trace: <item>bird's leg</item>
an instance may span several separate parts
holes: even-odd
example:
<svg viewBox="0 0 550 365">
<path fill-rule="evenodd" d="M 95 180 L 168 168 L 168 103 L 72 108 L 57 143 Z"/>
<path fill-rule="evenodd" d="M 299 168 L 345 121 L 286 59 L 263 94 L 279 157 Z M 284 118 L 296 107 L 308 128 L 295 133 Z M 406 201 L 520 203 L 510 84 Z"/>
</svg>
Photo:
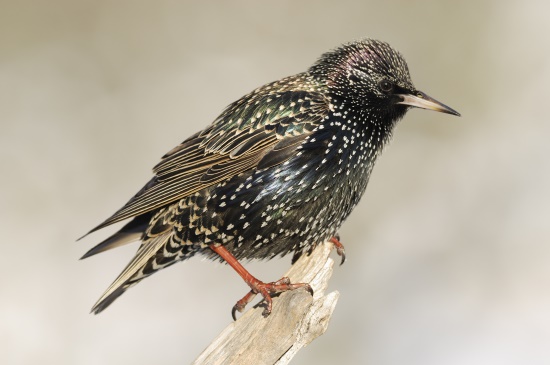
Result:
<svg viewBox="0 0 550 365">
<path fill-rule="evenodd" d="M 335 235 L 337 236 L 332 237 L 329 241 L 333 243 L 334 247 L 336 250 L 337 254 L 341 257 L 341 261 L 340 265 L 342 265 L 345 261 L 346 260 L 345 249 L 343 245 L 340 241 L 340 239 L 339 235 Z"/>
<path fill-rule="evenodd" d="M 247 304 L 259 293 L 265 299 L 266 307 L 262 313 L 264 317 L 268 317 L 272 310 L 272 295 L 281 293 L 286 291 L 293 290 L 300 288 L 305 288 L 313 296 L 313 291 L 311 287 L 308 283 L 300 283 L 292 284 L 289 278 L 284 277 L 275 282 L 265 283 L 257 279 L 246 270 L 240 263 L 224 246 L 212 244 L 209 247 L 228 263 L 243 279 L 249 286 L 252 290 L 236 303 L 232 310 L 233 319 L 236 320 L 236 311 L 242 312 Z"/>
</svg>

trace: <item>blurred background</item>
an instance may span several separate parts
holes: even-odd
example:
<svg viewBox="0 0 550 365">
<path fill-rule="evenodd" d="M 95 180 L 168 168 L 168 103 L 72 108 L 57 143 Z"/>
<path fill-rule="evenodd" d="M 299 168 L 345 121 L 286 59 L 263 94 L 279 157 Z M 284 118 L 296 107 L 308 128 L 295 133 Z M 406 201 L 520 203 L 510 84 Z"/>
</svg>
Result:
<svg viewBox="0 0 550 365">
<path fill-rule="evenodd" d="M 91 306 L 132 257 L 136 244 L 81 261 L 77 258 L 119 226 L 74 241 L 118 209 L 151 177 L 151 168 L 165 152 L 212 121 L 225 106 L 259 85 L 306 70 L 322 53 L 348 41 L 369 37 L 385 40 L 406 56 L 415 86 L 461 112 L 462 118 L 413 109 L 399 125 L 393 141 L 379 161 L 364 199 L 340 231 L 349 258 L 344 266 L 335 268 L 330 288 L 342 293 L 327 333 L 298 354 L 295 364 L 548 364 L 550 360 L 550 213 L 548 188 L 550 184 L 550 125 L 547 113 L 550 60 L 548 2 L 340 1 L 202 2 L 180 1 L 51 1 L 2 1 L 0 16 L 0 162 L 3 174 L 0 192 L 1 249 L 0 262 L 0 351 L 4 364 L 189 364 L 229 322 L 231 307 L 247 288 L 228 266 L 196 259 L 172 267 L 140 283 L 99 316 L 89 315 Z M 290 257 L 265 263 L 251 263 L 246 266 L 261 279 L 277 279 L 290 267 Z"/>
</svg>

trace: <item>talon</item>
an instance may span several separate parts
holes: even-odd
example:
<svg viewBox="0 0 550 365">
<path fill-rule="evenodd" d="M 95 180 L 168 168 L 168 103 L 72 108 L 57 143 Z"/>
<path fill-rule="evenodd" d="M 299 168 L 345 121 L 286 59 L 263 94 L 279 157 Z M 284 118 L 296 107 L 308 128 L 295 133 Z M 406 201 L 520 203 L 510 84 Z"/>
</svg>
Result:
<svg viewBox="0 0 550 365">
<path fill-rule="evenodd" d="M 231 312 L 233 320 L 235 321 L 237 320 L 236 315 L 237 310 L 238 312 L 242 312 L 242 308 L 239 308 L 237 304 L 236 303 L 233 307 Z"/>
<path fill-rule="evenodd" d="M 265 283 L 257 279 L 248 272 L 226 248 L 222 246 L 210 245 L 209 247 L 227 262 L 243 279 L 249 286 L 251 290 L 232 307 L 232 316 L 235 321 L 236 319 L 236 312 L 242 312 L 246 306 L 257 294 L 261 294 L 265 302 L 265 308 L 262 314 L 265 317 L 269 316 L 272 310 L 272 300 L 271 295 L 278 294 L 287 291 L 298 289 L 304 287 L 313 296 L 313 291 L 311 287 L 308 283 L 300 283 L 292 284 L 288 277 L 283 277 L 275 282 Z"/>
<path fill-rule="evenodd" d="M 341 261 L 340 266 L 345 262 L 346 258 L 345 249 L 343 245 L 340 241 L 340 239 L 339 235 L 335 235 L 337 236 L 332 237 L 329 241 L 333 243 L 334 247 L 336 250 L 337 254 L 341 257 Z"/>
<path fill-rule="evenodd" d="M 276 285 L 290 285 L 291 283 L 290 279 L 287 277 L 283 277 L 277 281 L 272 284 Z"/>
<path fill-rule="evenodd" d="M 236 320 L 236 312 L 242 313 L 247 304 L 256 296 L 256 293 L 251 290 L 249 293 L 248 293 L 232 307 L 232 317 L 235 322 Z"/>
<path fill-rule="evenodd" d="M 272 310 L 272 306 L 271 297 L 269 301 L 266 301 L 266 309 L 265 307 L 262 313 L 262 315 L 265 319 L 266 318 L 271 314 Z"/>
<path fill-rule="evenodd" d="M 236 319 L 236 312 L 242 312 L 246 306 L 257 294 L 261 294 L 263 298 L 265 307 L 262 313 L 263 317 L 268 317 L 272 311 L 272 296 L 281 293 L 301 288 L 305 288 L 313 296 L 313 291 L 310 285 L 306 283 L 300 283 L 292 284 L 288 277 L 284 277 L 274 282 L 268 283 L 264 283 L 254 278 L 251 282 L 248 283 L 252 290 L 236 303 L 232 310 L 232 316 L 235 321 Z"/>
</svg>

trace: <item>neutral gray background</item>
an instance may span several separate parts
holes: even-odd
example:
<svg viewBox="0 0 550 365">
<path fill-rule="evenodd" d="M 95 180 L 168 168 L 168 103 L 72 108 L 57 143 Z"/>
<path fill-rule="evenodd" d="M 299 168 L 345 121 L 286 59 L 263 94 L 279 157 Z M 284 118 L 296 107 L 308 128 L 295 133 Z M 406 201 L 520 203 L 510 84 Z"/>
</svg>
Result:
<svg viewBox="0 0 550 365">
<path fill-rule="evenodd" d="M 124 204 L 151 176 L 150 168 L 172 147 L 213 120 L 226 105 L 261 84 L 305 70 L 321 53 L 346 42 L 368 36 L 388 41 L 405 56 L 417 87 L 461 112 L 462 118 L 413 109 L 399 126 L 393 142 L 380 159 L 364 199 L 340 232 L 350 261 L 336 269 L 330 286 L 342 293 L 328 332 L 298 355 L 295 364 L 546 364 L 550 363 L 550 253 L 548 82 L 550 78 L 549 7 L 547 1 L 362 1 L 235 1 L 217 2 L 54 0 L 50 1 L 2 1 L 0 15 L 0 160 L 2 171 L 0 198 L 1 243 L 0 268 L 0 351 L 3 364 L 188 364 L 230 320 L 230 307 L 247 290 L 240 278 L 224 265 L 196 259 L 160 272 L 126 293 L 99 317 L 88 314 L 89 308 L 130 259 L 137 246 L 130 246 L 80 262 L 77 258 L 115 228 L 73 242 Z M 289 267 L 289 258 L 247 265 L 259 278 L 276 279 Z"/>
</svg>

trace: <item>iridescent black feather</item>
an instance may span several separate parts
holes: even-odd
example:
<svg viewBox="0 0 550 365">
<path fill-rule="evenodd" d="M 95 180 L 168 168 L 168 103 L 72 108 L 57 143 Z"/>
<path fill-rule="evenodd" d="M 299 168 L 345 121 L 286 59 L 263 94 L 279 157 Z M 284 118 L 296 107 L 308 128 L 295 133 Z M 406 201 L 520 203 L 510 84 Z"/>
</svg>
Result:
<svg viewBox="0 0 550 365">
<path fill-rule="evenodd" d="M 267 259 L 292 253 L 297 255 L 334 236 L 363 195 L 375 160 L 390 137 L 394 126 L 412 104 L 405 106 L 402 95 L 420 95 L 413 87 L 404 58 L 385 43 L 369 39 L 345 45 L 325 54 L 306 72 L 262 86 L 228 106 L 210 126 L 189 138 L 165 155 L 153 170 L 156 176 L 123 207 L 93 231 L 123 220 L 134 217 L 122 230 L 87 253 L 86 257 L 124 243 L 129 233 L 139 234 L 142 243 L 135 257 L 91 310 L 96 313 L 100 312 L 129 287 L 158 270 L 198 254 L 219 258 L 208 246 L 212 244 L 221 244 L 238 259 Z"/>
</svg>

